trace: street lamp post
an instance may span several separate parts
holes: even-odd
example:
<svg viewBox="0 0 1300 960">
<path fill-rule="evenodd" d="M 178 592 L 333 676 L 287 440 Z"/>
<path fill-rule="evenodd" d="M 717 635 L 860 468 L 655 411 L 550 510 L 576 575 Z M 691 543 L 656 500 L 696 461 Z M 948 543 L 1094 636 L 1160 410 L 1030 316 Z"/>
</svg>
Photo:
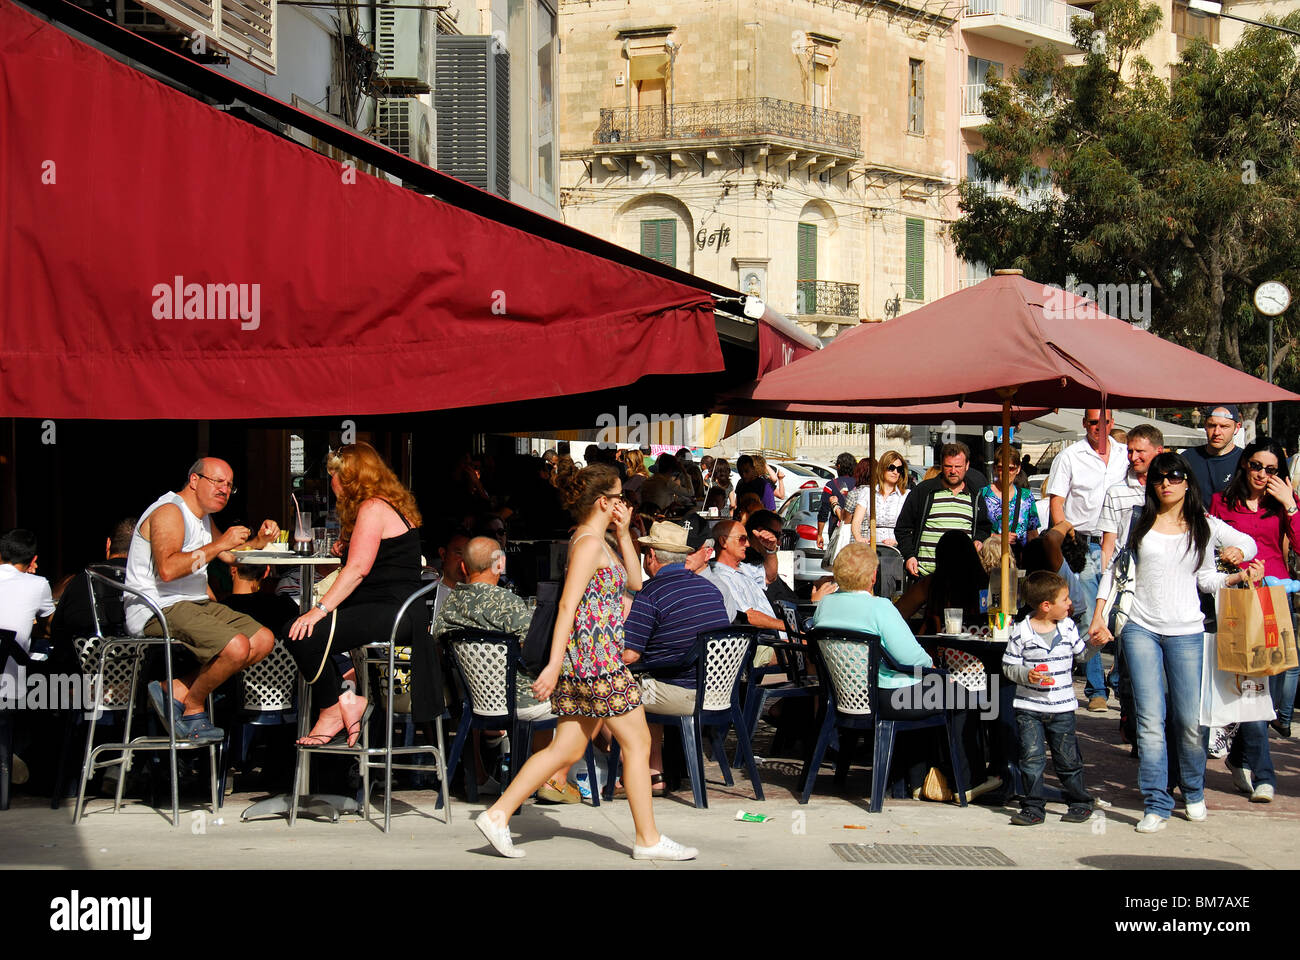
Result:
<svg viewBox="0 0 1300 960">
<path fill-rule="evenodd" d="M 1188 0 L 1188 8 L 1191 13 L 1201 16 L 1225 18 L 1294 35 L 1300 37 L 1300 31 L 1279 25 L 1244 17 L 1224 11 L 1222 3 L 1211 0 Z"/>
</svg>

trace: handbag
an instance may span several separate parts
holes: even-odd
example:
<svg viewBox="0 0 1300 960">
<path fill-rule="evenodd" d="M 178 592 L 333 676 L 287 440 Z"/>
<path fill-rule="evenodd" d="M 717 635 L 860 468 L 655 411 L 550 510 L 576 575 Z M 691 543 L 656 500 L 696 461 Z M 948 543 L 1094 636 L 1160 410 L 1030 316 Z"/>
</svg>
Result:
<svg viewBox="0 0 1300 960">
<path fill-rule="evenodd" d="M 1250 677 L 1215 669 L 1218 658 L 1216 633 L 1206 632 L 1203 636 L 1203 661 L 1208 669 L 1202 670 L 1202 692 L 1199 722 L 1204 727 L 1224 727 L 1243 722 L 1271 721 L 1275 715 L 1268 679 L 1261 677 Z"/>
<path fill-rule="evenodd" d="M 558 607 L 561 585 L 560 581 L 539 581 L 537 585 L 537 606 L 532 616 L 522 649 L 522 658 L 526 673 L 535 680 L 545 668 L 549 660 Z"/>
<path fill-rule="evenodd" d="M 954 799 L 954 795 L 947 782 L 946 778 L 940 769 L 936 767 L 930 767 L 921 787 L 920 798 L 924 800 L 947 803 Z"/>
<path fill-rule="evenodd" d="M 1128 536 L 1125 545 L 1112 562 L 1112 575 L 1111 586 L 1103 607 L 1103 620 L 1114 637 L 1118 638 L 1129 620 L 1129 611 L 1133 602 L 1136 573 L 1136 550 L 1134 544 L 1134 533 L 1142 509 L 1140 505 L 1132 508 L 1128 529 Z"/>
</svg>

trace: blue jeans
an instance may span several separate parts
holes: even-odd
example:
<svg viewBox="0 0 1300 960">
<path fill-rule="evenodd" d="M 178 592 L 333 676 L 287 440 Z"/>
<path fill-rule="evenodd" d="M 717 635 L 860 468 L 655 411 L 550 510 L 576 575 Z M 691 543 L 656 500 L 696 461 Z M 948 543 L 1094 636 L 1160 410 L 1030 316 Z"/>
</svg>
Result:
<svg viewBox="0 0 1300 960">
<path fill-rule="evenodd" d="M 1264 720 L 1255 722 L 1244 722 L 1239 725 L 1228 755 L 1228 760 L 1235 766 L 1248 768 L 1251 772 L 1253 785 L 1267 784 L 1276 787 L 1276 775 L 1271 759 L 1268 738 L 1269 725 Z"/>
<path fill-rule="evenodd" d="M 1076 611 L 1076 622 L 1080 624 L 1081 633 L 1086 633 L 1091 622 L 1096 602 L 1101 575 L 1101 549 L 1099 544 L 1089 542 L 1088 547 L 1088 558 L 1085 567 L 1079 575 L 1086 602 L 1085 611 Z M 1085 697 L 1091 699 L 1099 696 L 1107 699 L 1108 695 L 1102 658 L 1098 655 L 1090 658 L 1085 667 Z"/>
<path fill-rule="evenodd" d="M 1203 801 L 1206 758 L 1205 742 L 1199 723 L 1203 654 L 1202 633 L 1177 636 L 1159 635 L 1130 622 L 1122 633 L 1126 665 L 1132 684 L 1136 711 L 1140 788 L 1144 798 L 1144 812 L 1167 818 L 1172 815 L 1174 803 L 1168 782 L 1169 766 L 1166 748 L 1166 721 L 1169 727 L 1168 749 L 1177 753 L 1181 789 L 1186 803 Z"/>
<path fill-rule="evenodd" d="M 1054 767 L 1070 809 L 1092 809 L 1093 800 L 1083 786 L 1083 765 L 1076 738 L 1074 712 L 1045 713 L 1016 709 L 1015 714 L 1020 740 L 1020 768 L 1024 782 L 1023 811 L 1042 813 L 1045 807 L 1043 780 L 1046 763 L 1046 748 L 1050 747 Z"/>
</svg>

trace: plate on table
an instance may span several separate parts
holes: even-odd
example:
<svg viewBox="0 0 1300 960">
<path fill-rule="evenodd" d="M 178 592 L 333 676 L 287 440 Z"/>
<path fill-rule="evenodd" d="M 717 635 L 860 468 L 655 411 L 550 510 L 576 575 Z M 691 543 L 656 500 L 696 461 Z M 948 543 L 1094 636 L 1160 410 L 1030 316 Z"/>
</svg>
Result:
<svg viewBox="0 0 1300 960">
<path fill-rule="evenodd" d="M 942 638 L 957 639 L 966 635 L 962 633 L 953 633 L 941 632 L 935 635 Z"/>
</svg>

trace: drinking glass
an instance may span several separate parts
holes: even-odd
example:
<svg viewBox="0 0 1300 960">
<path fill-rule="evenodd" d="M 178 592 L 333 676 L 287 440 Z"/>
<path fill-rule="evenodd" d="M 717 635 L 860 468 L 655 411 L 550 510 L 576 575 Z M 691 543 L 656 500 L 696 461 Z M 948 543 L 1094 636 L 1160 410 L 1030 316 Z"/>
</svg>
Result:
<svg viewBox="0 0 1300 960">
<path fill-rule="evenodd" d="M 944 608 L 944 622 L 945 632 L 949 634 L 960 634 L 962 629 L 963 608 Z"/>
</svg>

